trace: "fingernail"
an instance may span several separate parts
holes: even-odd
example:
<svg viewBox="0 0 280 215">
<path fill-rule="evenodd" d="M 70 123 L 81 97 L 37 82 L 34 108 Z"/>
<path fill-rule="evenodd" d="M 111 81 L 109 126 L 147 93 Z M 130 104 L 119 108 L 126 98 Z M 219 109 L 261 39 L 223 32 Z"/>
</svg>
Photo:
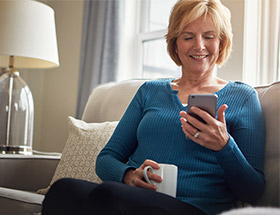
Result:
<svg viewBox="0 0 280 215">
<path fill-rule="evenodd" d="M 184 118 L 182 118 L 179 120 L 186 122 L 188 121 Z"/>
</svg>

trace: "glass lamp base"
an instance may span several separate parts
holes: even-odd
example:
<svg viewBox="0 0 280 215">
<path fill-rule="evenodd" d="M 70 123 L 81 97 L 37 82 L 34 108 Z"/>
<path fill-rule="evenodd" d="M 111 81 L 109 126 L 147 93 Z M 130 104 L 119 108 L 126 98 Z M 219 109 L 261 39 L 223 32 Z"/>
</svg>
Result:
<svg viewBox="0 0 280 215">
<path fill-rule="evenodd" d="M 29 88 L 23 79 L 19 76 L 19 72 L 16 70 L 8 70 L 4 74 L 0 76 L 0 117 L 1 121 L 0 126 L 0 154 L 19 154 L 28 155 L 32 154 L 33 123 L 34 109 L 33 100 L 31 92 Z"/>
<path fill-rule="evenodd" d="M 3 154 L 13 154 L 28 155 L 32 155 L 32 147 L 26 146 L 7 146 L 4 145 L 0 146 L 0 153 Z"/>
</svg>

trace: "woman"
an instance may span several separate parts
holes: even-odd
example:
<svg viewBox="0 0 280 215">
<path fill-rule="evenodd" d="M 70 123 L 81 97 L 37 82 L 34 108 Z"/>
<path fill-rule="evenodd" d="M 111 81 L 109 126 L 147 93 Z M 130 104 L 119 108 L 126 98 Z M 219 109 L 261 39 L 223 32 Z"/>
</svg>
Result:
<svg viewBox="0 0 280 215">
<path fill-rule="evenodd" d="M 237 201 L 256 202 L 261 196 L 264 189 L 263 159 L 264 147 L 264 122 L 257 94 L 252 87 L 240 82 L 229 82 L 216 77 L 214 71 L 215 65 L 221 66 L 228 59 L 231 49 L 232 37 L 230 19 L 230 12 L 217 0 L 179 0 L 173 8 L 166 37 L 169 54 L 176 64 L 182 67 L 182 77 L 175 80 L 166 79 L 146 82 L 141 86 L 125 113 L 108 143 L 99 155 L 96 164 L 96 172 L 105 183 L 101 185 L 68 179 L 57 182 L 52 188 L 45 199 L 43 210 L 43 214 L 51 213 L 52 208 L 58 207 L 64 212 L 61 202 L 55 205 L 56 199 L 65 198 L 65 206 L 80 202 L 80 207 L 70 207 L 74 215 L 76 210 L 85 214 L 97 213 L 108 214 L 215 214 L 228 210 L 237 206 Z M 160 167 L 157 163 L 170 163 L 178 166 L 178 173 L 177 194 L 176 198 L 155 192 L 157 186 L 146 183 L 143 179 L 143 169 L 147 166 L 151 166 L 156 169 Z M 218 94 L 218 109 L 216 119 L 197 107 L 192 108 L 192 112 L 201 117 L 207 124 L 203 123 L 186 113 L 189 94 Z M 149 173 L 149 178 L 157 182 L 161 182 L 161 176 Z M 63 195 L 63 190 L 73 190 L 71 197 Z"/>
</svg>

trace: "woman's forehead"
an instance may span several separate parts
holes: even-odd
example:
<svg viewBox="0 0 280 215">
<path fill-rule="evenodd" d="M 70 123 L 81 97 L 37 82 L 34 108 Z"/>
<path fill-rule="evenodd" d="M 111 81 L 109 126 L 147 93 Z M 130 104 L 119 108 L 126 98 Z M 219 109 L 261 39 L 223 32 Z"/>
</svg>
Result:
<svg viewBox="0 0 280 215">
<path fill-rule="evenodd" d="M 210 16 L 203 16 L 201 17 L 200 17 L 195 20 L 184 26 L 181 33 L 187 32 L 192 33 L 198 32 L 208 33 L 212 32 L 213 33 L 217 33 L 218 31 L 216 24 L 215 26 L 212 19 Z"/>
</svg>

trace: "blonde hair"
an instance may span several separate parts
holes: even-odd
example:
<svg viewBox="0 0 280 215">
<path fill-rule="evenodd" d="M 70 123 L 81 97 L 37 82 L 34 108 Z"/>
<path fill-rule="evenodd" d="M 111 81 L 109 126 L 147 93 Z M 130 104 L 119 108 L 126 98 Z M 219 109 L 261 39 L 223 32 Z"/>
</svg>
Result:
<svg viewBox="0 0 280 215">
<path fill-rule="evenodd" d="M 181 65 L 181 61 L 176 51 L 176 42 L 178 37 L 182 32 L 185 27 L 190 23 L 203 16 L 206 18 L 208 15 L 212 20 L 217 30 L 218 35 L 220 40 L 220 51 L 219 56 L 216 62 L 217 66 L 222 66 L 226 62 L 230 55 L 232 47 L 232 36 L 231 15 L 229 10 L 218 0 L 179 0 L 174 6 L 172 10 L 170 15 L 169 22 L 168 31 L 166 35 L 167 49 L 170 56 L 175 63 L 179 66 Z"/>
</svg>

